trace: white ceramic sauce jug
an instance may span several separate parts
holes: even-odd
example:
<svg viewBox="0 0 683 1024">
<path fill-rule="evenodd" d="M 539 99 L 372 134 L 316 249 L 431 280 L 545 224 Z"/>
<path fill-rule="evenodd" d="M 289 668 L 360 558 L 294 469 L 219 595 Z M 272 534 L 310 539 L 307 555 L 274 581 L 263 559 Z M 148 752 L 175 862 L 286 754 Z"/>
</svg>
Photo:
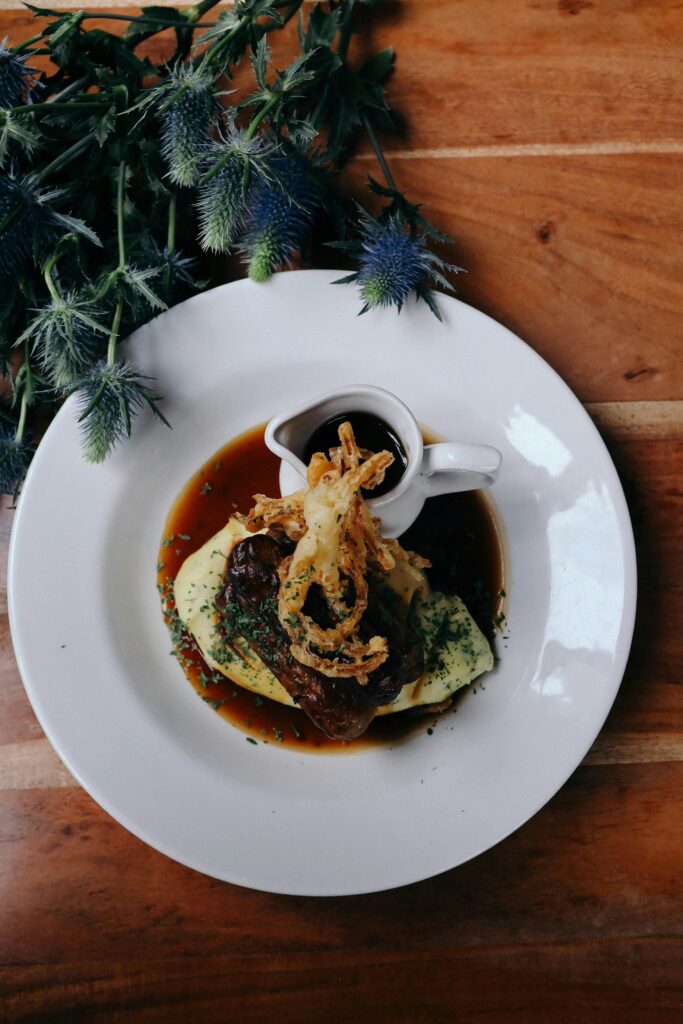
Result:
<svg viewBox="0 0 683 1024">
<path fill-rule="evenodd" d="M 407 459 L 405 471 L 394 488 L 385 494 L 367 501 L 372 515 L 380 518 L 384 537 L 397 537 L 407 530 L 419 514 L 427 497 L 488 487 L 494 482 L 500 469 L 501 453 L 489 445 L 452 442 L 424 445 L 421 431 L 415 418 L 406 405 L 392 393 L 372 385 L 359 385 L 339 388 L 314 398 L 285 415 L 270 420 L 265 432 L 265 443 L 272 452 L 281 458 L 280 487 L 283 496 L 306 487 L 306 466 L 302 458 L 308 442 L 316 429 L 333 417 L 345 414 L 367 413 L 386 423 L 400 440 Z"/>
</svg>

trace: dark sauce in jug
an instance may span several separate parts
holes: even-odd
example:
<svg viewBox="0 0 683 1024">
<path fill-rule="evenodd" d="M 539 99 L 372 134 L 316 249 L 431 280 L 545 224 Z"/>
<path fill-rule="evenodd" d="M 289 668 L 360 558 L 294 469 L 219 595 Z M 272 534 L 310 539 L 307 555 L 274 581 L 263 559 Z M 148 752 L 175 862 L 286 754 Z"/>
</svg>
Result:
<svg viewBox="0 0 683 1024">
<path fill-rule="evenodd" d="M 338 753 L 380 745 L 394 745 L 434 720 L 410 710 L 376 718 L 363 736 L 350 742 L 331 739 L 318 730 L 301 710 L 266 699 L 236 685 L 207 666 L 193 640 L 173 613 L 173 581 L 184 560 L 220 530 L 234 512 L 248 513 L 255 493 L 278 495 L 279 460 L 265 447 L 263 424 L 235 439 L 215 454 L 192 476 L 175 502 L 166 523 L 158 557 L 158 587 L 173 640 L 175 654 L 198 695 L 228 721 L 246 734 L 247 742 L 275 744 L 303 751 Z M 431 558 L 433 564 L 428 574 L 434 588 L 461 595 L 481 629 L 492 639 L 496 620 L 502 615 L 503 587 L 503 562 L 501 542 L 492 505 L 483 491 L 429 498 L 417 521 L 401 539 L 403 546 Z"/>
<path fill-rule="evenodd" d="M 394 462 L 387 468 L 383 482 L 369 492 L 363 489 L 361 493 L 366 497 L 378 497 L 388 493 L 398 484 L 406 469 L 408 460 L 401 441 L 393 430 L 384 420 L 371 414 L 363 412 L 351 412 L 330 418 L 318 427 L 307 441 L 303 455 L 303 462 L 307 467 L 314 453 L 321 452 L 328 454 L 330 449 L 339 447 L 338 427 L 345 422 L 350 421 L 358 448 L 373 452 L 388 451 L 394 456 Z"/>
</svg>

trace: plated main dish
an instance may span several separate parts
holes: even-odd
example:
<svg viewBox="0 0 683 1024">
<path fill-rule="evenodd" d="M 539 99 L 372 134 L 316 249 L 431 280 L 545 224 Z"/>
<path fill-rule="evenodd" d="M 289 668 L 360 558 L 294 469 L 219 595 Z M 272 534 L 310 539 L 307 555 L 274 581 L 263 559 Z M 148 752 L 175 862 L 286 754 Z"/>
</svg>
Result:
<svg viewBox="0 0 683 1024">
<path fill-rule="evenodd" d="M 314 432 L 307 447 L 307 485 L 297 493 L 278 498 L 278 460 L 264 447 L 262 426 L 225 447 L 191 479 L 170 514 L 159 554 L 158 585 L 179 662 L 201 696 L 255 742 L 278 742 L 288 746 L 335 749 L 354 743 L 391 742 L 453 705 L 454 695 L 494 666 L 492 643 L 496 623 L 502 622 L 503 568 L 500 542 L 490 502 L 478 491 L 429 498 L 419 518 L 400 540 L 384 538 L 365 501 L 392 488 L 406 465 L 401 443 L 380 420 L 350 412 Z"/>
</svg>

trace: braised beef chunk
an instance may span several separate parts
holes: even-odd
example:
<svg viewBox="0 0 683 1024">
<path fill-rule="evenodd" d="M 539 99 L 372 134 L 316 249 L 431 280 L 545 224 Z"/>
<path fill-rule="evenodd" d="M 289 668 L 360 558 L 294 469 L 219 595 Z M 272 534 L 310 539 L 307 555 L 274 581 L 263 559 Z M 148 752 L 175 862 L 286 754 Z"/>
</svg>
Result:
<svg viewBox="0 0 683 1024">
<path fill-rule="evenodd" d="M 289 640 L 277 616 L 277 596 L 279 585 L 277 567 L 284 555 L 277 542 L 268 536 L 259 535 L 244 540 L 234 548 L 228 563 L 225 588 L 219 593 L 216 604 L 223 612 L 224 626 L 229 633 L 243 636 L 255 652 L 278 679 L 296 703 L 323 732 L 335 739 L 354 739 L 365 731 L 376 713 L 375 708 L 367 702 L 358 684 L 353 680 L 330 679 L 296 661 L 289 652 Z"/>
<path fill-rule="evenodd" d="M 243 636 L 255 652 L 274 674 L 296 703 L 323 732 L 335 739 L 353 739 L 363 733 L 376 713 L 377 706 L 392 702 L 405 684 L 417 678 L 422 673 L 423 659 L 422 648 L 413 633 L 393 612 L 377 590 L 372 591 L 362 628 L 369 636 L 379 633 L 388 638 L 390 654 L 385 663 L 369 676 L 367 685 L 361 686 L 353 679 L 333 679 L 301 664 L 289 652 L 289 640 L 277 616 L 277 599 L 279 584 L 277 568 L 287 552 L 284 546 L 270 536 L 258 535 L 242 541 L 234 548 L 228 562 L 225 586 L 217 598 L 217 604 L 222 613 L 223 627 L 229 635 Z"/>
<path fill-rule="evenodd" d="M 369 675 L 366 688 L 367 699 L 379 706 L 390 703 L 397 697 L 404 685 L 419 678 L 424 670 L 424 654 L 421 642 L 410 622 L 397 615 L 384 589 L 371 582 L 369 588 L 368 607 L 360 623 L 359 636 L 364 640 L 376 635 L 385 636 L 388 642 L 389 656 L 382 665 Z"/>
</svg>

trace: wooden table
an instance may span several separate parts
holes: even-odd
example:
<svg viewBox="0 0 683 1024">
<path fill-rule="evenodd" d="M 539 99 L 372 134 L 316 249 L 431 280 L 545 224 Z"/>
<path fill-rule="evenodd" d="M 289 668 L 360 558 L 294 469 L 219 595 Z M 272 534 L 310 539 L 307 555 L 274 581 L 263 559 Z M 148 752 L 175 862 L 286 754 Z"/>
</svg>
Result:
<svg viewBox="0 0 683 1024">
<path fill-rule="evenodd" d="M 431 219 L 457 239 L 457 258 L 470 272 L 459 280 L 459 295 L 519 333 L 562 374 L 593 416 L 612 453 L 626 488 L 637 539 L 641 586 L 635 642 L 624 684 L 601 737 L 565 787 L 532 821 L 487 854 L 445 875 L 399 890 L 364 897 L 314 900 L 260 894 L 208 879 L 154 852 L 108 817 L 76 784 L 51 750 L 27 702 L 13 657 L 5 613 L 0 623 L 0 1021 L 84 1021 L 506 1022 L 525 1024 L 681 1021 L 683 702 L 679 683 L 683 658 L 683 360 L 682 355 L 683 257 L 683 7 L 674 0 L 408 0 L 391 6 L 373 31 L 372 45 L 396 45 L 399 69 L 389 92 L 409 124 L 405 136 L 388 144 L 395 176 L 410 195 L 428 203 Z M 2 0 L 0 34 L 18 40 L 30 34 L 29 15 Z M 374 164 L 362 151 L 347 173 L 354 188 Z M 2 513 L 2 544 L 6 551 L 12 513 Z M 291 35 L 276 44 L 291 51 Z"/>
</svg>

